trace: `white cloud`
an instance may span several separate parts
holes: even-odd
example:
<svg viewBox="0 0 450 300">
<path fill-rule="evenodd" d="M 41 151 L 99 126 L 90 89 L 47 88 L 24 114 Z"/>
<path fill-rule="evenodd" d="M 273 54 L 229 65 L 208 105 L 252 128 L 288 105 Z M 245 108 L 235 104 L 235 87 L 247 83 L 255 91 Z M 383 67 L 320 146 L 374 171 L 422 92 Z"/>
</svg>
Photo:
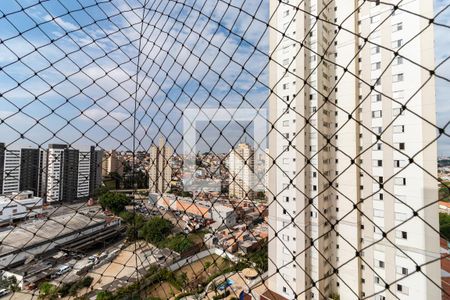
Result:
<svg viewBox="0 0 450 300">
<path fill-rule="evenodd" d="M 53 17 L 49 15 L 47 15 L 43 17 L 44 20 L 53 22 L 54 23 L 67 31 L 74 31 L 79 29 L 80 27 L 77 25 L 68 21 L 67 21 L 60 17 Z"/>
</svg>

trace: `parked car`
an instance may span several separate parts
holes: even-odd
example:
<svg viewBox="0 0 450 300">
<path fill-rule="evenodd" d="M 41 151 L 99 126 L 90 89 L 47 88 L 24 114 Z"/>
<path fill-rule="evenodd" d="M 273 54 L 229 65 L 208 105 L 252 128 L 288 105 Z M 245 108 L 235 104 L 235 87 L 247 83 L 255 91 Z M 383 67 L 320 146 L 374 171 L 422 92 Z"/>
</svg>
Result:
<svg viewBox="0 0 450 300">
<path fill-rule="evenodd" d="M 64 265 L 60 267 L 56 273 L 56 275 L 60 276 L 70 271 L 71 269 L 71 267 L 66 265 Z"/>
<path fill-rule="evenodd" d="M 0 297 L 2 297 L 7 295 L 11 292 L 7 289 L 0 289 Z"/>
</svg>

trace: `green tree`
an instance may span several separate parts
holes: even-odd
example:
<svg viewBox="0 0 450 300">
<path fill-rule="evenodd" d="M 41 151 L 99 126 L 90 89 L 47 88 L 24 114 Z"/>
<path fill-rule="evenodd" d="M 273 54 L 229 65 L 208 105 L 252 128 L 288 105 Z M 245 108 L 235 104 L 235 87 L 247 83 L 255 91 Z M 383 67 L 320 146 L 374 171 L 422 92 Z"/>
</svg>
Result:
<svg viewBox="0 0 450 300">
<path fill-rule="evenodd" d="M 186 286 L 188 282 L 188 277 L 186 273 L 185 272 L 181 272 L 181 273 L 178 277 L 178 281 L 181 287 L 186 287 Z"/>
<path fill-rule="evenodd" d="M 9 276 L 11 277 L 0 277 L 0 289 L 8 289 L 14 292 L 20 290 L 18 283 L 17 278 L 13 276 Z"/>
<path fill-rule="evenodd" d="M 128 211 L 124 211 L 119 214 L 119 215 L 127 226 L 127 232 L 126 230 L 127 238 L 130 241 L 134 241 L 138 239 L 139 237 L 139 229 L 143 226 L 146 221 L 143 215 L 135 213 L 135 212 Z"/>
<path fill-rule="evenodd" d="M 173 225 L 170 221 L 160 217 L 154 217 L 145 223 L 139 233 L 139 236 L 149 242 L 157 244 L 164 240 L 171 232 Z"/>
<path fill-rule="evenodd" d="M 96 294 L 96 300 L 110 300 L 114 299 L 114 295 L 111 292 L 107 291 L 101 291 Z"/>
<path fill-rule="evenodd" d="M 205 270 L 209 268 L 211 265 L 211 261 L 206 261 L 204 265 Z"/>
<path fill-rule="evenodd" d="M 340 295 L 336 293 L 332 293 L 330 296 L 331 299 L 336 300 L 340 300 Z"/>
<path fill-rule="evenodd" d="M 43 282 L 39 287 L 39 298 L 42 299 L 56 299 L 57 297 L 58 290 L 56 286 L 48 282 Z"/>
<path fill-rule="evenodd" d="M 120 189 L 121 188 L 121 184 L 123 180 L 121 175 L 119 173 L 115 172 L 110 172 L 109 175 L 109 177 L 113 179 L 115 183 L 115 187 L 116 189 Z"/>
<path fill-rule="evenodd" d="M 194 244 L 188 235 L 182 234 L 178 234 L 174 236 L 165 240 L 161 246 L 166 247 L 179 253 L 182 253 L 191 248 L 195 245 Z"/>
<path fill-rule="evenodd" d="M 84 277 L 81 281 L 81 286 L 84 287 L 90 287 L 91 283 L 92 285 L 93 279 L 93 278 L 89 276 Z"/>
<path fill-rule="evenodd" d="M 126 195 L 120 193 L 116 193 L 108 192 L 100 196 L 99 203 L 102 207 L 103 209 L 107 209 L 111 210 L 114 214 L 118 215 L 125 210 L 125 206 L 130 204 L 131 202 Z"/>
<path fill-rule="evenodd" d="M 445 213 L 439 213 L 439 217 L 440 231 L 441 235 L 445 237 L 448 240 L 450 240 L 450 215 L 449 215 Z"/>
<path fill-rule="evenodd" d="M 97 188 L 94 192 L 94 197 L 97 198 L 109 192 L 109 188 L 106 186 L 101 186 Z"/>
</svg>

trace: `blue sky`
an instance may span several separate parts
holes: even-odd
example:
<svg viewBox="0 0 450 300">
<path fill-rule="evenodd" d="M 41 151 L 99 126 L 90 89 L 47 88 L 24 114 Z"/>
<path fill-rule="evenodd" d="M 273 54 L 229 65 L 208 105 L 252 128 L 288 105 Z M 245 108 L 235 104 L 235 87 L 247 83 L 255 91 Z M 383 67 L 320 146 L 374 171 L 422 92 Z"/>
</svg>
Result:
<svg viewBox="0 0 450 300">
<path fill-rule="evenodd" d="M 267 58 L 268 46 L 266 21 L 269 17 L 267 0 L 236 0 L 228 1 L 208 0 L 148 1 L 147 9 L 143 10 L 139 0 L 96 1 L 92 0 L 66 1 L 49 0 L 41 2 L 37 0 L 1 0 L 0 5 L 0 65 L 2 69 L 0 73 L 0 120 L 0 140 L 15 146 L 44 146 L 50 142 L 62 142 L 77 145 L 96 144 L 105 149 L 124 148 L 133 149 L 133 132 L 135 127 L 135 150 L 144 150 L 161 134 L 169 136 L 169 141 L 176 146 L 182 138 L 180 123 L 184 109 L 202 107 L 247 107 L 264 108 L 267 104 L 268 89 Z M 450 83 L 437 79 L 438 126 L 443 127 L 450 118 L 450 106 L 447 98 L 450 93 Z M 449 57 L 450 29 L 436 25 L 436 58 L 437 64 Z M 441 138 L 439 142 L 439 153 L 450 155 L 450 140 Z M 450 79 L 450 62 L 445 62 L 436 73 Z M 450 25 L 450 8 L 435 20 L 439 23 Z M 226 134 L 239 136 L 243 133 L 239 126 L 230 126 Z M 435 0 L 436 11 L 442 10 L 450 1 Z M 206 138 L 217 138 L 211 132 Z M 143 15 L 145 20 L 143 26 L 140 21 Z M 134 98 L 140 99 L 137 107 Z M 135 109 L 137 120 L 132 118 Z M 141 67 L 137 74 L 138 63 Z"/>
</svg>

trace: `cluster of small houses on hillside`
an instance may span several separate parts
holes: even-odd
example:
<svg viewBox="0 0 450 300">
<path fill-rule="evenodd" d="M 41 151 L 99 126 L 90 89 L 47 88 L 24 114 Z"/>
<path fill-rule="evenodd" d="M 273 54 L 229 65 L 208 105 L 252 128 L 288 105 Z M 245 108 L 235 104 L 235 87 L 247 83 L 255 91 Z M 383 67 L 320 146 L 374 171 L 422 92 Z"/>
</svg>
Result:
<svg viewBox="0 0 450 300">
<path fill-rule="evenodd" d="M 208 248 L 220 248 L 230 253 L 234 253 L 238 252 L 245 255 L 247 253 L 259 249 L 267 239 L 268 235 L 267 218 L 267 206 L 263 204 L 256 204 L 249 200 L 243 200 L 218 198 L 214 201 L 202 198 L 193 200 L 191 197 L 181 197 L 170 194 L 159 195 L 157 194 L 151 194 L 149 198 L 150 204 L 154 205 L 160 209 L 173 211 L 182 220 L 186 222 L 186 226 L 191 226 L 189 231 L 193 231 L 198 227 L 207 225 L 212 229 L 212 233 L 205 234 L 204 241 Z M 205 224 L 204 220 L 208 220 Z"/>
</svg>

